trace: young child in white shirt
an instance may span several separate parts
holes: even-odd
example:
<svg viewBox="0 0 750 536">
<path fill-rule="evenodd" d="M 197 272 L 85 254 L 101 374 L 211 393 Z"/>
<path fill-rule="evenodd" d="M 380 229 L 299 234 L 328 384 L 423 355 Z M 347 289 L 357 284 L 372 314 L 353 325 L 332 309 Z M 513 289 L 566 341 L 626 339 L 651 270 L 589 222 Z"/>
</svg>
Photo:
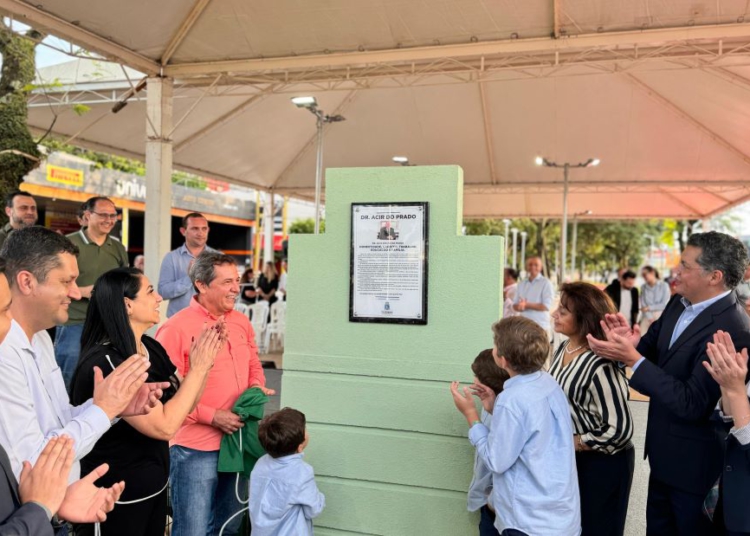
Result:
<svg viewBox="0 0 750 536">
<path fill-rule="evenodd" d="M 258 431 L 259 441 L 267 453 L 258 460 L 251 474 L 250 483 L 250 500 L 249 507 L 253 536 L 305 536 L 314 534 L 312 520 L 321 513 L 325 505 L 325 497 L 318 489 L 314 479 L 314 472 L 311 466 L 303 461 L 303 452 L 309 441 L 304 414 L 291 408 L 285 408 L 261 420 Z"/>
</svg>

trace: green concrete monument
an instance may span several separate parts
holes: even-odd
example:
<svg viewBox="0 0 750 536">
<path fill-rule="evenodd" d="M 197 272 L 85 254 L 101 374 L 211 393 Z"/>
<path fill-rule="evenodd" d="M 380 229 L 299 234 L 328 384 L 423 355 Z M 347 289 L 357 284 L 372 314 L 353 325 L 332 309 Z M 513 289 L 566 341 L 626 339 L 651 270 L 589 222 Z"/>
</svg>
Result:
<svg viewBox="0 0 750 536">
<path fill-rule="evenodd" d="M 451 380 L 472 381 L 470 366 L 476 354 L 492 345 L 491 324 L 502 315 L 503 238 L 461 236 L 463 182 L 461 169 L 455 166 L 328 169 L 326 187 L 326 234 L 291 236 L 289 252 L 291 270 L 281 406 L 295 407 L 306 414 L 311 438 L 305 459 L 314 467 L 319 487 L 326 496 L 326 510 L 314 523 L 316 535 L 355 535 L 453 536 L 475 534 L 479 517 L 466 511 L 466 492 L 472 476 L 473 450 L 467 439 L 467 426 L 452 404 L 448 386 Z M 352 240 L 352 203 L 425 202 L 429 204 L 428 297 L 427 325 L 350 322 L 350 259 Z"/>
</svg>

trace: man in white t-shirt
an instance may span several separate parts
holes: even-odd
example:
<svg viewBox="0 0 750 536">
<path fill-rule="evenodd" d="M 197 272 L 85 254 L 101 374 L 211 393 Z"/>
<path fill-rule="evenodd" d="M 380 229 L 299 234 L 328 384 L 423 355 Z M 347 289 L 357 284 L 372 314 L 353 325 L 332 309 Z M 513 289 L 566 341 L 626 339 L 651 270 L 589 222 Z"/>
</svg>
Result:
<svg viewBox="0 0 750 536">
<path fill-rule="evenodd" d="M 626 270 L 622 274 L 619 279 L 612 282 L 605 290 L 612 300 L 617 308 L 628 321 L 631 326 L 636 323 L 639 311 L 639 293 L 636 284 L 636 274 L 630 270 Z"/>
</svg>

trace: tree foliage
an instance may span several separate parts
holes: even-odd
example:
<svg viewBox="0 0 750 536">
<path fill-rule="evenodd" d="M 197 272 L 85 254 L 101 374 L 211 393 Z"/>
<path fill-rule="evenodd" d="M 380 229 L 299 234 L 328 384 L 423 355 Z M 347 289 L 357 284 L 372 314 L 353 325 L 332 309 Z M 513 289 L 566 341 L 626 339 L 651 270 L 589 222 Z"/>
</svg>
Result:
<svg viewBox="0 0 750 536">
<path fill-rule="evenodd" d="M 307 219 L 300 219 L 295 221 L 291 223 L 288 230 L 289 234 L 314 234 L 314 220 L 312 217 Z M 325 220 L 321 218 L 320 223 L 320 232 L 323 233 L 325 232 Z"/>
<path fill-rule="evenodd" d="M 580 268 L 581 262 L 585 263 L 588 270 L 603 271 L 619 267 L 637 267 L 642 263 L 647 254 L 650 242 L 646 235 L 652 235 L 658 243 L 666 222 L 653 220 L 651 221 L 586 221 L 578 223 L 576 264 Z M 526 257 L 541 256 L 547 274 L 554 270 L 556 257 L 559 251 L 561 240 L 561 221 L 556 219 L 531 219 L 521 218 L 512 220 L 511 226 L 520 230 L 517 239 L 517 262 L 520 264 L 521 232 L 527 232 Z M 501 220 L 487 219 L 465 221 L 466 235 L 505 235 L 505 226 Z M 567 266 L 570 266 L 570 258 L 573 242 L 573 224 L 570 220 L 568 235 L 568 253 Z M 512 253 L 512 234 L 509 234 L 509 246 L 508 251 Z"/>
<path fill-rule="evenodd" d="M 36 144 L 27 127 L 27 88 L 32 86 L 35 76 L 35 47 L 42 34 L 31 29 L 26 35 L 19 35 L 13 31 L 0 19 L 0 54 L 2 58 L 2 69 L 0 75 L 0 198 L 10 191 L 17 189 L 24 176 L 39 165 L 41 156 Z"/>
<path fill-rule="evenodd" d="M 58 151 L 77 156 L 93 162 L 97 169 L 109 169 L 145 177 L 146 172 L 145 163 L 141 161 L 86 149 L 65 143 L 58 139 L 48 138 L 41 143 L 51 151 Z M 208 188 L 208 182 L 202 177 L 182 171 L 172 170 L 172 182 L 191 188 L 204 190 Z"/>
</svg>

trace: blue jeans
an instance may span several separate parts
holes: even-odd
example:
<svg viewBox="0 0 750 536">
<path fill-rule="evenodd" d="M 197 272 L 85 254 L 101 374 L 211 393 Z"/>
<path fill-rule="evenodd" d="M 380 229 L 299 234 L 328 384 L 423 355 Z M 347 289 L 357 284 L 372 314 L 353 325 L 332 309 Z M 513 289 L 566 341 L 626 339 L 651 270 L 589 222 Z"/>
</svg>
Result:
<svg viewBox="0 0 750 536">
<path fill-rule="evenodd" d="M 218 536 L 223 525 L 231 516 L 247 506 L 238 502 L 235 491 L 237 473 L 221 473 L 217 472 L 219 451 L 200 451 L 176 445 L 170 448 L 170 474 L 173 517 L 172 536 Z M 224 530 L 223 536 L 238 536 L 243 515 L 236 515 Z M 247 500 L 248 492 L 248 480 L 240 475 L 238 488 L 240 496 L 243 500 Z"/>
<path fill-rule="evenodd" d="M 81 346 L 81 337 L 83 329 L 83 324 L 78 324 L 67 326 L 58 326 L 56 332 L 54 346 L 56 360 L 61 370 L 66 388 L 69 392 L 71 382 L 79 359 Z"/>
</svg>

